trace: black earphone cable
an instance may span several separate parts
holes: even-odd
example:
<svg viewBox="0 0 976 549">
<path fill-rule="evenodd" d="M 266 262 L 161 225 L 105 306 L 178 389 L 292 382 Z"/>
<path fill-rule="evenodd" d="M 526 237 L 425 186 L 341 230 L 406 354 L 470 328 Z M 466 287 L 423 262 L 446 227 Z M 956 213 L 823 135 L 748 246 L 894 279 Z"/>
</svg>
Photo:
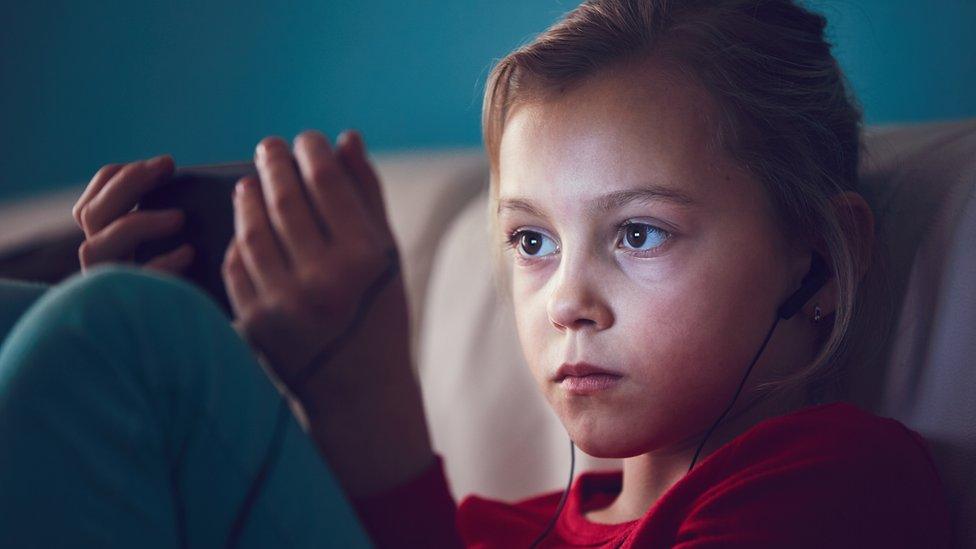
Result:
<svg viewBox="0 0 976 549">
<path fill-rule="evenodd" d="M 245 497 L 244 502 L 239 510 L 231 527 L 226 546 L 231 547 L 236 547 L 240 540 L 243 530 L 259 491 L 263 485 L 272 467 L 276 462 L 282 446 L 287 418 L 290 413 L 286 397 L 282 396 L 278 407 L 274 430 L 268 449 L 255 477 L 250 485 Z"/>
<path fill-rule="evenodd" d="M 387 252 L 388 262 L 387 267 L 365 291 L 354 316 L 345 329 L 312 358 L 305 367 L 289 379 L 286 385 L 292 388 L 304 385 L 328 362 L 328 358 L 338 351 L 348 340 L 365 318 L 365 314 L 378 294 L 400 271 L 399 252 L 394 248 Z M 253 507 L 267 478 L 281 451 L 284 440 L 285 429 L 290 413 L 287 397 L 282 396 L 278 407 L 276 420 L 269 447 L 239 509 L 231 526 L 225 547 L 232 548 L 237 546 Z"/>
<path fill-rule="evenodd" d="M 708 430 L 697 448 L 688 470 L 689 473 L 694 466 L 705 443 L 714 430 L 734 406 L 737 399 L 744 386 L 749 375 L 759 357 L 765 348 L 780 318 L 777 316 L 767 333 L 761 346 L 756 354 L 742 379 L 732 400 L 719 417 Z"/>
<path fill-rule="evenodd" d="M 530 549 L 534 549 L 549 533 L 554 527 L 568 497 L 571 487 L 574 475 L 575 457 L 575 443 L 570 439 L 571 465 L 568 482 L 554 515 L 550 521 L 547 527 L 531 544 Z"/>
</svg>

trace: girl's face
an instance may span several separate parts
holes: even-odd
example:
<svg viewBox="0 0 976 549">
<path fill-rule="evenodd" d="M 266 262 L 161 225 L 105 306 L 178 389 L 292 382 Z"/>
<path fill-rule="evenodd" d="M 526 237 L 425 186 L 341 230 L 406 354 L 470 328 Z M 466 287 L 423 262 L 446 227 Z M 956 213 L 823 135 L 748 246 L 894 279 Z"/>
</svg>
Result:
<svg viewBox="0 0 976 549">
<path fill-rule="evenodd" d="M 810 252 L 792 248 L 783 235 L 760 183 L 720 151 L 705 146 L 713 131 L 702 114 L 715 111 L 711 98 L 699 87 L 661 71 L 640 76 L 619 72 L 602 74 L 555 100 L 520 105 L 512 115 L 501 140 L 499 164 L 499 224 L 503 239 L 519 230 L 505 256 L 511 279 L 517 330 L 525 357 L 540 388 L 579 448 L 597 457 L 628 457 L 666 448 L 678 450 L 696 442 L 727 405 L 776 316 L 777 306 L 797 288 L 809 265 Z M 791 346 L 781 320 L 736 404 L 749 400 L 749 390 L 780 362 L 793 369 L 810 358 L 809 350 Z M 575 393 L 552 379 L 561 364 L 587 362 L 622 376 L 609 387 L 589 394 Z"/>
</svg>

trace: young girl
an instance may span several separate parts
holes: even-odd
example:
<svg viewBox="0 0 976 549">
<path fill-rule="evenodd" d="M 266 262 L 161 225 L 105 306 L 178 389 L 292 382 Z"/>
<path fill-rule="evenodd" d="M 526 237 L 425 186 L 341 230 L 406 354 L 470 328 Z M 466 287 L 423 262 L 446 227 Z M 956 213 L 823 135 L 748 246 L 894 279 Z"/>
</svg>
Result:
<svg viewBox="0 0 976 549">
<path fill-rule="evenodd" d="M 788 0 L 592 0 L 497 64 L 487 85 L 483 133 L 491 165 L 490 209 L 499 279 L 514 308 L 520 343 L 539 388 L 562 421 L 573 444 L 591 456 L 623 458 L 623 472 L 582 473 L 569 489 L 509 504 L 471 496 L 456 506 L 448 491 L 440 456 L 431 450 L 418 388 L 409 364 L 405 297 L 378 183 L 357 133 L 343 135 L 334 150 L 319 132 L 304 132 L 294 142 L 298 173 L 281 138 L 262 139 L 255 158 L 261 179 L 244 178 L 235 195 L 236 231 L 222 268 L 241 338 L 202 293 L 176 278 L 99 263 L 129 259 L 136 242 L 175 230 L 178 215 L 130 211 L 136 200 L 172 168 L 171 158 L 102 168 L 73 211 L 88 237 L 79 252 L 86 273 L 47 291 L 21 316 L 0 353 L 0 473 L 3 532 L 18 544 L 177 545 L 347 545 L 371 541 L 380 546 L 819 547 L 948 546 L 947 509 L 924 439 L 901 424 L 836 400 L 842 369 L 857 355 L 849 334 L 863 312 L 862 283 L 874 262 L 872 210 L 856 190 L 861 117 L 823 37 L 825 20 Z M 302 431 L 262 372 L 266 365 L 301 405 L 306 428 Z M 193 250 L 181 249 L 147 265 L 175 275 L 188 265 Z"/>
</svg>

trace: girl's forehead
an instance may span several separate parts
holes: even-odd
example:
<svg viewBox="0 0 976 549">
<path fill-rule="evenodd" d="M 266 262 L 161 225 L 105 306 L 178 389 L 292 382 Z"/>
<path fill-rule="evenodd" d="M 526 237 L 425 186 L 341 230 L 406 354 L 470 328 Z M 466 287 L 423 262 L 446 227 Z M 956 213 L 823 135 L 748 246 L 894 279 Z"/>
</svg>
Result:
<svg viewBox="0 0 976 549">
<path fill-rule="evenodd" d="M 652 74 L 632 74 L 619 72 L 602 78 L 591 78 L 559 95 L 516 105 L 509 116 L 499 146 L 499 174 L 502 189 L 542 180 L 557 181 L 562 185 L 587 185 L 597 176 L 602 185 L 609 180 L 635 184 L 650 178 L 659 183 L 670 181 L 684 186 L 686 177 L 702 177 L 702 172 L 718 168 L 729 159 L 713 146 L 715 132 L 712 99 L 700 86 L 684 79 L 671 77 L 655 79 Z"/>
<path fill-rule="evenodd" d="M 691 197 L 707 192 L 706 184 L 722 171 L 725 159 L 715 157 L 714 152 L 706 143 L 708 129 L 699 116 L 686 116 L 676 110 L 663 115 L 654 112 L 655 106 L 640 110 L 623 110 L 612 105 L 588 103 L 571 110 L 561 105 L 525 105 L 512 115 L 503 135 L 499 155 L 499 192 L 500 196 L 531 194 L 541 196 L 554 192 L 585 198 L 615 190 L 656 187 L 664 194 L 670 189 L 675 196 Z"/>
<path fill-rule="evenodd" d="M 661 80 L 612 77 L 592 80 L 553 99 L 520 104 L 512 110 L 502 136 L 499 151 L 496 214 L 524 212 L 536 215 L 545 209 L 572 216 L 581 215 L 598 218 L 613 205 L 654 202 L 669 207 L 669 211 L 709 213 L 752 210 L 764 203 L 764 190 L 750 172 L 727 154 L 717 143 L 713 99 L 699 86 L 675 77 Z"/>
</svg>

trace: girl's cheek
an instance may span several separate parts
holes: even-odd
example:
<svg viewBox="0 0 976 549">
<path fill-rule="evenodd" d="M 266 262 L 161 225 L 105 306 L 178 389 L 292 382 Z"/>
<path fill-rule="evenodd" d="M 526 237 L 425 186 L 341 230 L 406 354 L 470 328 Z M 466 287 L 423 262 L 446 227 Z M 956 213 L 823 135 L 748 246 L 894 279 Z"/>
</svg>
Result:
<svg viewBox="0 0 976 549">
<path fill-rule="evenodd" d="M 558 268 L 558 259 L 538 260 L 528 262 L 515 258 L 511 258 L 511 278 L 515 295 L 538 292 L 542 290 L 553 276 L 555 276 Z"/>
<path fill-rule="evenodd" d="M 617 251 L 614 256 L 603 262 L 596 262 L 588 268 L 600 272 L 593 279 L 608 282 L 610 292 L 634 290 L 644 294 L 651 294 L 663 289 L 672 289 L 682 284 L 682 270 L 688 262 L 677 254 L 648 258 L 634 257 L 624 251 Z M 511 259 L 511 279 L 515 295 L 533 294 L 544 290 L 558 274 L 559 263 L 558 259 L 536 260 L 528 262 L 518 259 Z"/>
<path fill-rule="evenodd" d="M 688 279 L 687 275 L 693 256 L 689 246 L 679 246 L 673 247 L 660 255 L 649 257 L 636 257 L 624 252 L 618 252 L 617 268 L 630 284 L 639 290 L 647 292 L 658 291 L 663 288 L 675 288 L 680 286 Z"/>
<path fill-rule="evenodd" d="M 623 257 L 619 263 L 621 273 L 628 283 L 643 294 L 654 293 L 675 283 L 677 269 L 666 261 L 662 261 L 658 258 L 648 259 Z"/>
</svg>

